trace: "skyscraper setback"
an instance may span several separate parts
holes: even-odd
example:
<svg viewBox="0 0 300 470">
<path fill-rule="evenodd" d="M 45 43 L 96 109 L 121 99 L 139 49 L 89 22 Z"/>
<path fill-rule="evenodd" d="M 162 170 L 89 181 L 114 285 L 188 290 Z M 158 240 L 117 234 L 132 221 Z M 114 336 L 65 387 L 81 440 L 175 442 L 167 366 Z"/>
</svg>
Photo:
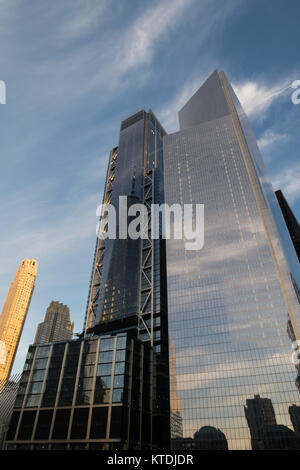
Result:
<svg viewBox="0 0 300 470">
<path fill-rule="evenodd" d="M 6 356 L 4 364 L 0 364 L 0 381 L 9 378 L 12 367 L 29 306 L 34 288 L 35 279 L 37 274 L 37 262 L 32 259 L 26 259 L 22 261 L 8 292 L 0 317 L 0 341 L 4 342 Z"/>
<path fill-rule="evenodd" d="M 135 239 L 97 239 L 83 332 L 78 340 L 30 346 L 8 436 L 8 448 L 37 448 L 134 449 L 146 448 L 207 449 L 295 448 L 298 438 L 292 427 L 300 401 L 299 391 L 295 382 L 296 370 L 292 360 L 291 342 L 300 339 L 300 309 L 297 295 L 300 277 L 296 264 L 287 260 L 277 228 L 286 231 L 275 196 L 247 118 L 224 73 L 215 71 L 179 112 L 180 131 L 168 136 L 152 112 L 141 110 L 122 121 L 118 146 L 110 152 L 103 202 L 120 210 L 120 196 L 127 196 L 127 208 L 139 202 L 147 207 L 150 228 L 152 204 L 205 204 L 205 246 L 199 251 L 186 250 L 186 239 L 164 240 L 162 222 L 158 239 Z M 258 415 L 261 421 L 257 428 L 255 419 Z"/>
</svg>

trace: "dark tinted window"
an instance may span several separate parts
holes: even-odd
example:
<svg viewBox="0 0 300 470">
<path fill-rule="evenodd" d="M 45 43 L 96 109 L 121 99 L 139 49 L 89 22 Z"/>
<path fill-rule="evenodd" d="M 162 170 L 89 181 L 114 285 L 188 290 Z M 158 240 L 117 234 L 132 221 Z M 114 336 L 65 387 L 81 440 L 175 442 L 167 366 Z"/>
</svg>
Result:
<svg viewBox="0 0 300 470">
<path fill-rule="evenodd" d="M 56 413 L 55 421 L 54 426 L 52 438 L 55 439 L 66 439 L 68 430 L 70 415 L 70 409 L 58 409 Z"/>
<path fill-rule="evenodd" d="M 79 408 L 74 410 L 74 414 L 73 418 L 71 434 L 71 439 L 76 439 L 85 438 L 86 436 L 87 425 L 89 409 L 85 408 Z"/>
<path fill-rule="evenodd" d="M 48 439 L 52 419 L 53 411 L 51 410 L 41 410 L 39 414 L 36 431 L 35 434 L 35 439 Z"/>
<path fill-rule="evenodd" d="M 20 412 L 18 411 L 19 412 L 14 411 L 10 422 L 9 430 L 7 435 L 7 439 L 10 440 L 14 439 L 15 434 L 18 423 Z"/>
<path fill-rule="evenodd" d="M 18 435 L 18 439 L 21 440 L 27 440 L 31 439 L 32 432 L 35 418 L 36 414 L 36 411 L 25 411 L 23 414 L 19 431 Z"/>
<path fill-rule="evenodd" d="M 107 417 L 108 413 L 108 408 L 106 407 L 102 407 L 98 408 L 94 408 L 92 414 L 91 428 L 90 433 L 90 437 L 91 439 L 98 438 L 105 438 L 106 436 Z"/>
</svg>

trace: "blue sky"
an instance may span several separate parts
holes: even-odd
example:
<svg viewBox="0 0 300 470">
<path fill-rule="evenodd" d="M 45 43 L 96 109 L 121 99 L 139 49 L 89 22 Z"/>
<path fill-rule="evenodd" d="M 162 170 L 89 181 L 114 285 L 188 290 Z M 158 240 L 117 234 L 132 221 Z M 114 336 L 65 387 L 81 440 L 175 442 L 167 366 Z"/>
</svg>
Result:
<svg viewBox="0 0 300 470">
<path fill-rule="evenodd" d="M 15 372 L 22 369 L 27 347 L 33 340 L 37 324 L 42 320 L 50 300 L 57 300 L 69 305 L 76 332 L 81 331 L 86 304 L 96 233 L 96 208 L 101 199 L 109 150 L 118 143 L 120 120 L 142 107 L 151 107 L 169 133 L 177 130 L 177 111 L 210 74 L 216 68 L 225 70 L 249 116 L 275 188 L 282 188 L 296 215 L 300 220 L 300 170 L 299 145 L 300 105 L 292 105 L 290 84 L 300 78 L 299 25 L 300 4 L 298 0 L 102 0 L 70 0 L 43 2 L 36 0 L 0 0 L 0 80 L 5 80 L 7 88 L 7 105 L 0 105 L 0 146 L 1 150 L 0 195 L 0 303 L 2 307 L 10 283 L 21 260 L 27 257 L 37 258 L 39 265 L 36 286 L 14 367 Z"/>
</svg>

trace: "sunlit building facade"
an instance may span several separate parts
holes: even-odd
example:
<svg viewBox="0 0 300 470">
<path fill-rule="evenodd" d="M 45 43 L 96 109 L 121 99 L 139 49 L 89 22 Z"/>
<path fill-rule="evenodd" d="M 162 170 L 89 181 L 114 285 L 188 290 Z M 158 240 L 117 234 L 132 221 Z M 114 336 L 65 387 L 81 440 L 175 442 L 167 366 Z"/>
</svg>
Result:
<svg viewBox="0 0 300 470">
<path fill-rule="evenodd" d="M 45 316 L 44 322 L 40 323 L 37 329 L 34 341 L 35 344 L 39 344 L 57 341 L 69 340 L 72 339 L 74 326 L 74 323 L 71 323 L 70 316 L 70 312 L 69 308 L 65 305 L 61 303 L 56 301 L 52 301 L 47 309 Z"/>
<path fill-rule="evenodd" d="M 6 380 L 10 375 L 16 353 L 30 303 L 34 288 L 35 281 L 37 273 L 37 261 L 32 259 L 26 259 L 22 261 L 13 281 L 10 286 L 0 317 L 0 340 L 2 348 L 2 352 L 1 356 L 5 356 L 0 362 L 0 381 Z"/>
<path fill-rule="evenodd" d="M 176 379 L 176 392 L 181 404 L 183 435 L 181 440 L 175 435 L 171 436 L 173 448 L 195 445 L 195 435 L 198 439 L 197 448 L 211 448 L 208 436 L 224 436 L 229 449 L 252 449 L 251 439 L 250 412 L 245 417 L 245 407 L 251 398 L 258 395 L 264 403 L 271 403 L 277 425 L 264 430 L 263 448 L 295 448 L 294 432 L 289 413 L 290 405 L 300 405 L 300 394 L 295 382 L 297 374 L 292 358 L 291 340 L 287 333 L 287 321 L 292 329 L 294 338 L 299 339 L 300 327 L 300 308 L 296 290 L 300 278 L 294 251 L 288 245 L 283 252 L 281 233 L 288 234 L 253 134 L 246 116 L 223 72 L 215 71 L 179 112 L 180 131 L 164 137 L 165 200 L 167 204 L 204 204 L 204 247 L 198 251 L 185 250 L 185 240 L 167 240 L 168 318 L 169 331 L 176 368 L 170 368 L 171 384 Z"/>
</svg>

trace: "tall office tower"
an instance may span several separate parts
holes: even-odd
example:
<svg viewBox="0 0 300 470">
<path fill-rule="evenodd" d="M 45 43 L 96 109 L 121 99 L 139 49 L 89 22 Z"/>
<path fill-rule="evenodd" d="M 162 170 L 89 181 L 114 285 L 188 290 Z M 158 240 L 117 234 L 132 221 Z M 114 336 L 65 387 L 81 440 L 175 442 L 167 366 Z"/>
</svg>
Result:
<svg viewBox="0 0 300 470">
<path fill-rule="evenodd" d="M 97 238 L 88 302 L 83 333 L 80 339 L 44 345 L 30 346 L 15 405 L 7 440 L 9 448 L 44 448 L 135 449 L 168 448 L 170 439 L 169 378 L 165 242 L 160 236 L 156 239 L 141 239 L 121 238 Z M 122 195 L 121 206 L 126 201 L 126 211 L 139 201 L 147 207 L 147 226 L 151 225 L 150 213 L 151 203 L 163 203 L 164 189 L 162 150 L 162 139 L 165 132 L 151 111 L 142 110 L 122 121 L 119 144 L 110 154 L 103 203 L 116 208 L 117 216 L 122 212 L 118 198 Z M 125 223 L 132 223 L 132 216 L 125 215 Z M 110 229 L 101 223 L 100 227 L 105 231 Z M 104 220 L 109 208 L 102 213 Z"/>
<path fill-rule="evenodd" d="M 5 361 L 0 362 L 0 381 L 9 378 L 26 317 L 34 288 L 35 279 L 37 274 L 37 262 L 32 259 L 26 259 L 22 261 L 8 292 L 0 317 L 0 340 L 5 348 Z"/>
<path fill-rule="evenodd" d="M 167 240 L 168 318 L 168 326 L 176 362 L 177 393 L 181 399 L 182 409 L 183 439 L 193 436 L 197 430 L 207 426 L 220 430 L 226 437 L 229 449 L 251 449 L 251 437 L 244 413 L 244 404 L 249 396 L 259 395 L 271 398 L 278 421 L 286 428 L 292 429 L 288 408 L 293 403 L 300 405 L 299 393 L 295 384 L 295 369 L 291 359 L 291 342 L 286 332 L 286 325 L 289 320 L 295 336 L 299 340 L 300 326 L 300 308 L 295 288 L 299 282 L 299 265 L 289 239 L 283 252 L 279 230 L 287 233 L 273 189 L 267 174 L 252 131 L 244 112 L 224 73 L 215 71 L 179 112 L 180 131 L 163 137 L 165 188 L 165 203 L 170 204 L 204 204 L 204 247 L 197 251 L 186 250 L 185 240 Z"/>
<path fill-rule="evenodd" d="M 165 240 L 148 238 L 135 240 L 130 238 L 121 239 L 119 235 L 119 216 L 122 209 L 119 196 L 127 196 L 126 210 L 136 203 L 142 203 L 147 207 L 149 228 L 151 224 L 150 210 L 153 203 L 164 203 L 164 187 L 162 141 L 165 131 L 151 111 L 141 110 L 121 122 L 119 145 L 111 151 L 110 156 L 105 187 L 103 202 L 116 208 L 117 220 L 117 239 L 102 239 L 98 237 L 95 253 L 85 324 L 85 332 L 124 331 L 135 329 L 137 338 L 152 345 L 155 356 L 155 381 L 153 385 L 154 407 L 153 438 L 161 446 L 168 445 L 169 421 L 168 337 L 167 314 L 166 266 L 165 259 Z M 129 216 L 125 222 L 129 226 L 131 220 Z"/>
<path fill-rule="evenodd" d="M 72 324 L 70 318 L 70 313 L 69 308 L 65 305 L 61 303 L 56 301 L 52 301 L 47 309 L 44 321 L 38 325 L 35 337 L 34 344 L 39 344 L 58 341 L 68 340 L 72 339 L 73 334 L 74 322 Z"/>
<path fill-rule="evenodd" d="M 289 232 L 291 238 L 299 261 L 300 263 L 300 227 L 298 222 L 296 218 L 284 196 L 281 190 L 277 190 L 275 193 L 283 216 Z"/>
</svg>

